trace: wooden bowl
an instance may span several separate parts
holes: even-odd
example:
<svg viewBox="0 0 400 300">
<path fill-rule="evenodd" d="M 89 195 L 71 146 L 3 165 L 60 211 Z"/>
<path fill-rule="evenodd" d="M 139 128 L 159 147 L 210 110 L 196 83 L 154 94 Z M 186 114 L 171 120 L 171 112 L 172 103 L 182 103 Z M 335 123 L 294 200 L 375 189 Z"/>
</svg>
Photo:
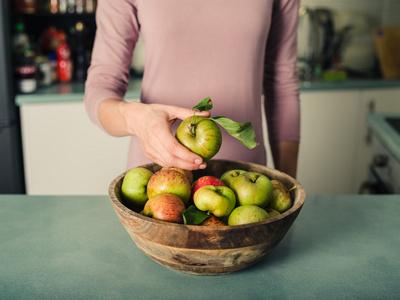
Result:
<svg viewBox="0 0 400 300">
<path fill-rule="evenodd" d="M 257 223 L 233 226 L 199 226 L 170 223 L 143 216 L 127 207 L 122 200 L 120 192 L 122 182 L 126 172 L 115 178 L 109 186 L 109 195 L 114 209 L 122 223 L 136 244 L 138 248 L 155 261 L 166 267 L 186 273 L 198 275 L 218 275 L 225 274 L 240 270 L 250 266 L 259 261 L 275 247 L 276 247 L 288 231 L 298 215 L 304 203 L 306 194 L 304 189 L 296 180 L 282 172 L 256 164 L 224 160 L 210 160 L 206 169 L 193 172 L 195 179 L 205 175 L 212 175 L 219 178 L 225 171 L 235 169 L 260 172 L 266 175 L 271 179 L 276 179 L 281 181 L 289 188 L 297 186 L 291 193 L 294 201 L 292 208 L 280 215 Z M 142 166 L 154 172 L 158 171 L 160 167 L 154 163 Z"/>
</svg>

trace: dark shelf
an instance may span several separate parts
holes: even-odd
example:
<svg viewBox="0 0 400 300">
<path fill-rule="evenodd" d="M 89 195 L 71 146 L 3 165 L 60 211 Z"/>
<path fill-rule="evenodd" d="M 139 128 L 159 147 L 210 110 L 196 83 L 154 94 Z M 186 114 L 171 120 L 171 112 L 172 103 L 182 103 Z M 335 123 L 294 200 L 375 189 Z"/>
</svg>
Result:
<svg viewBox="0 0 400 300">
<path fill-rule="evenodd" d="M 51 17 L 60 18 L 58 17 L 67 18 L 75 18 L 86 17 L 91 18 L 95 16 L 95 13 L 58 13 L 42 12 L 28 13 L 14 12 L 15 16 L 19 16 L 29 18 Z"/>
</svg>

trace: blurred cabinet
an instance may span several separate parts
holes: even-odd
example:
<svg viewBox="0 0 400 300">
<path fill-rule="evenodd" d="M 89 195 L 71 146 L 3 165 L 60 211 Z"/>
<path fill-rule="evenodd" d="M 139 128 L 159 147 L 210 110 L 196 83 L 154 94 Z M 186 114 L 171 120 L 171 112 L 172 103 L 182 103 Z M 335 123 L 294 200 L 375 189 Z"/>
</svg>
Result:
<svg viewBox="0 0 400 300">
<path fill-rule="evenodd" d="M 382 112 L 400 113 L 400 88 L 381 89 L 312 91 L 301 93 L 301 140 L 299 154 L 298 179 L 309 194 L 357 194 L 361 183 L 367 178 L 367 168 L 371 158 L 370 134 L 365 119 L 366 114 L 371 111 Z"/>
<path fill-rule="evenodd" d="M 86 114 L 83 101 L 57 101 L 49 103 L 20 104 L 26 185 L 28 194 L 35 195 L 55 194 L 60 195 L 90 195 L 107 194 L 108 185 L 119 174 L 125 170 L 129 138 L 118 138 L 110 136 L 91 123 Z M 367 177 L 367 168 L 371 158 L 370 134 L 365 119 L 366 114 L 373 111 L 385 113 L 400 113 L 400 88 L 389 88 L 385 89 L 368 89 L 314 91 L 301 91 L 301 140 L 299 154 L 298 179 L 309 194 L 356 194 L 361 184 Z M 269 149 L 268 156 L 269 167 L 273 167 Z"/>
<path fill-rule="evenodd" d="M 83 102 L 66 102 L 56 103 L 38 103 L 21 105 L 21 116 L 26 188 L 27 195 L 106 195 L 108 191 L 108 186 L 114 178 L 125 170 L 129 138 L 118 138 L 110 136 L 90 122 L 86 114 Z"/>
</svg>

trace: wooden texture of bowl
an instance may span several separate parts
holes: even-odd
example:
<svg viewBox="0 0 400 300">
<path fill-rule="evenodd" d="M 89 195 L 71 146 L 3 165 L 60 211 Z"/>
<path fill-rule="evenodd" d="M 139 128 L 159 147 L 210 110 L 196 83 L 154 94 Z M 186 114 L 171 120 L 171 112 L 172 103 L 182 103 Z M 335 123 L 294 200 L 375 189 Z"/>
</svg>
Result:
<svg viewBox="0 0 400 300">
<path fill-rule="evenodd" d="M 287 188 L 298 187 L 291 192 L 293 201 L 292 208 L 280 215 L 257 223 L 233 226 L 199 226 L 170 223 L 153 219 L 143 216 L 127 207 L 122 200 L 120 192 L 122 182 L 126 172 L 115 178 L 109 186 L 109 194 L 111 202 L 121 222 L 134 241 L 138 248 L 155 261 L 166 267 L 186 273 L 198 275 L 218 275 L 225 274 L 240 270 L 250 266 L 259 261 L 275 247 L 286 234 L 298 215 L 304 203 L 306 194 L 304 188 L 293 178 L 279 171 L 256 164 L 235 161 L 221 160 L 210 160 L 206 169 L 193 172 L 195 179 L 205 175 L 212 175 L 219 178 L 225 171 L 235 169 L 260 172 L 266 175 L 271 179 L 281 180 Z M 160 168 L 156 163 L 142 166 L 154 172 L 158 171 Z"/>
</svg>

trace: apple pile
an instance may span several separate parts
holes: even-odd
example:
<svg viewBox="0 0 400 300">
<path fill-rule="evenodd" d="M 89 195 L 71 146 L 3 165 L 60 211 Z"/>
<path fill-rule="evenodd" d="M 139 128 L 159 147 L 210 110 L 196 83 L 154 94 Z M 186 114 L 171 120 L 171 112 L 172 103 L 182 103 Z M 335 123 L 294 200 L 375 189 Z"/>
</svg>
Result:
<svg viewBox="0 0 400 300">
<path fill-rule="evenodd" d="M 220 178 L 210 175 L 203 176 L 194 181 L 192 172 L 176 168 L 164 168 L 154 173 L 144 167 L 136 167 L 126 173 L 121 186 L 121 196 L 127 206 L 145 216 L 164 221 L 189 225 L 214 226 L 230 226 L 246 224 L 261 221 L 278 215 L 288 210 L 292 205 L 292 200 L 289 192 L 284 184 L 277 180 L 270 180 L 266 175 L 256 172 L 241 170 L 228 170 Z"/>
</svg>

